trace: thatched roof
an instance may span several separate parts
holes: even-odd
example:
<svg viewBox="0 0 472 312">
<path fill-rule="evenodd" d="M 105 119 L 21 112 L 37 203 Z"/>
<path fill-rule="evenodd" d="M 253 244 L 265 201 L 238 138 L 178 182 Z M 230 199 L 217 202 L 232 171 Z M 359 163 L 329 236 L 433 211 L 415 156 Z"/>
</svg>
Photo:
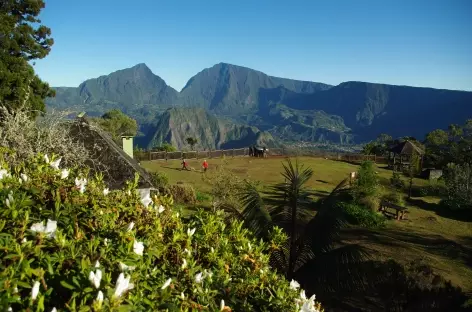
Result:
<svg viewBox="0 0 472 312">
<path fill-rule="evenodd" d="M 134 181 L 135 173 L 138 173 L 140 177 L 138 185 L 138 188 L 153 188 L 152 183 L 149 175 L 136 161 L 123 151 L 121 147 L 117 145 L 109 135 L 97 127 L 91 124 L 88 119 L 82 116 L 73 121 L 70 126 L 70 132 L 71 136 L 83 144 L 92 154 L 92 161 L 88 164 L 93 171 L 103 173 L 104 181 L 110 189 L 121 189 L 125 187 L 125 181 Z"/>
<path fill-rule="evenodd" d="M 389 151 L 394 153 L 397 154 L 412 155 L 414 151 L 416 154 L 423 155 L 424 151 L 412 142 L 408 140 L 405 141 L 391 147 Z"/>
</svg>

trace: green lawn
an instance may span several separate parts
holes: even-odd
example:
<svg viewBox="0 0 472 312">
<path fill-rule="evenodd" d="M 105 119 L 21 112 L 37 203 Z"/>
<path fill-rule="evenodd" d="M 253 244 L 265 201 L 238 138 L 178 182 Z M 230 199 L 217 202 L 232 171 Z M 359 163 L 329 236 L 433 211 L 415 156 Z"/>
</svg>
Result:
<svg viewBox="0 0 472 312">
<path fill-rule="evenodd" d="M 236 158 L 216 159 L 208 159 L 209 167 L 208 174 L 217 166 L 223 166 L 241 178 L 246 178 L 259 181 L 266 185 L 279 182 L 281 181 L 281 173 L 283 169 L 281 163 L 284 158 L 266 158 L 266 159 L 242 157 L 234 157 Z M 356 171 L 357 166 L 342 162 L 338 162 L 322 159 L 306 157 L 302 157 L 298 160 L 305 165 L 311 167 L 314 171 L 314 178 L 307 185 L 319 191 L 330 191 L 340 182 L 347 177 L 350 172 Z M 180 161 L 176 160 L 168 161 L 144 161 L 140 164 L 149 171 L 159 171 L 167 174 L 171 183 L 183 182 L 188 183 L 194 186 L 196 190 L 203 192 L 210 192 L 210 185 L 202 180 L 201 160 L 188 160 L 189 166 L 195 170 L 191 171 L 181 171 Z"/>
<path fill-rule="evenodd" d="M 353 229 L 346 231 L 345 240 L 351 242 L 358 243 L 370 249 L 377 259 L 393 259 L 401 263 L 405 263 L 415 260 L 422 259 L 428 263 L 441 275 L 466 291 L 472 292 L 472 222 L 457 220 L 442 213 L 438 208 L 438 198 L 431 197 L 415 198 L 406 205 L 410 212 L 406 220 L 399 221 L 389 220 L 386 228 L 378 230 Z M 257 159 L 253 158 L 228 158 L 224 159 L 208 159 L 209 165 L 209 172 L 217 166 L 223 165 L 237 176 L 259 181 L 266 186 L 281 181 L 282 158 Z M 347 177 L 350 172 L 357 170 L 357 166 L 343 162 L 333 161 L 320 158 L 300 157 L 299 161 L 314 170 L 314 176 L 307 185 L 317 191 L 320 197 L 331 191 L 339 182 Z M 189 165 L 195 170 L 189 171 L 180 171 L 180 161 L 166 161 L 141 162 L 141 165 L 148 170 L 164 172 L 168 175 L 171 183 L 183 182 L 193 185 L 197 191 L 205 193 L 210 191 L 210 185 L 202 179 L 201 160 L 190 160 Z M 387 184 L 392 172 L 379 167 L 377 171 L 382 183 Z M 414 185 L 427 184 L 425 180 L 415 179 Z"/>
</svg>

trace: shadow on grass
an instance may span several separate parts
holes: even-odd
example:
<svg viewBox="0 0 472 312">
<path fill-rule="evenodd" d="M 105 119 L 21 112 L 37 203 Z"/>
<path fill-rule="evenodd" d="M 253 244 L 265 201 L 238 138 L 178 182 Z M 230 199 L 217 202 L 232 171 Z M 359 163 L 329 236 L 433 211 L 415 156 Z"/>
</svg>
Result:
<svg viewBox="0 0 472 312">
<path fill-rule="evenodd" d="M 361 281 L 356 287 L 343 289 L 329 290 L 324 289 L 322 285 L 303 285 L 305 289 L 317 294 L 317 297 L 329 311 L 448 311 L 471 311 L 465 305 L 470 298 L 459 288 L 453 286 L 438 275 L 426 264 L 421 261 L 414 261 L 404 266 L 392 260 L 384 262 L 376 261 L 367 261 L 360 264 L 355 268 Z M 350 279 L 351 272 L 341 272 L 336 278 L 341 279 Z"/>
<path fill-rule="evenodd" d="M 324 184 L 327 184 L 330 183 L 324 180 L 318 180 L 320 179 L 316 180 L 316 181 Z"/>
<path fill-rule="evenodd" d="M 312 192 L 313 194 L 313 195 L 321 197 L 324 197 L 330 194 L 330 192 L 329 191 L 317 190 Z"/>
<path fill-rule="evenodd" d="M 407 247 L 420 248 L 434 255 L 465 263 L 467 265 L 472 265 L 472 238 L 466 239 L 460 239 L 457 241 L 450 240 L 440 235 L 423 235 L 418 233 L 414 233 L 390 229 L 373 230 L 354 228 L 352 229 L 344 230 L 343 237 L 346 239 L 355 239 L 384 246 L 397 247 Z"/>
<path fill-rule="evenodd" d="M 436 203 L 429 203 L 421 199 L 411 198 L 406 200 L 408 203 L 417 207 L 421 209 L 435 212 L 439 216 L 450 219 L 458 221 L 472 222 L 472 212 L 465 210 L 455 212 L 440 205 Z"/>
</svg>

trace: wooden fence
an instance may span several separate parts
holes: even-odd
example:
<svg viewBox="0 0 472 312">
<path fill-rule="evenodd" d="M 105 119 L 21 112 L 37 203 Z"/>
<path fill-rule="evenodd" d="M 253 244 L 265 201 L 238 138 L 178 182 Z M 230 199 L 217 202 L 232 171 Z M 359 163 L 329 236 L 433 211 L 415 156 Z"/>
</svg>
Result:
<svg viewBox="0 0 472 312">
<path fill-rule="evenodd" d="M 177 151 L 173 152 L 157 151 L 135 152 L 134 154 L 135 158 L 139 161 L 174 160 L 185 158 L 186 159 L 197 159 L 229 157 L 240 157 L 249 156 L 249 148 L 241 148 L 239 149 L 211 150 L 212 151 Z M 308 156 L 317 157 L 353 163 L 361 163 L 362 161 L 369 160 L 379 164 L 387 164 L 387 158 L 374 155 L 367 155 L 352 153 L 345 153 L 322 151 L 303 151 L 280 148 L 270 148 L 267 152 L 267 156 Z"/>
</svg>

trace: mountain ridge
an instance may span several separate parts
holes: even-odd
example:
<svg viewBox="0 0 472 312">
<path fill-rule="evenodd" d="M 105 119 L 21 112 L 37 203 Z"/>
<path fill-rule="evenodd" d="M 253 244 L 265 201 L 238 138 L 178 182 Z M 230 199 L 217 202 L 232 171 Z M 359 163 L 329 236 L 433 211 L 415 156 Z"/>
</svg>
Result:
<svg viewBox="0 0 472 312">
<path fill-rule="evenodd" d="M 224 118 L 271 133 L 277 140 L 288 142 L 306 141 L 311 142 L 330 142 L 347 144 L 369 140 L 381 133 L 387 133 L 396 136 L 411 135 L 421 137 L 431 130 L 447 127 L 451 123 L 462 123 L 465 117 L 472 117 L 472 92 L 424 87 L 401 86 L 354 81 L 346 81 L 334 86 L 317 82 L 296 80 L 268 75 L 260 71 L 241 66 L 221 62 L 199 72 L 189 79 L 180 92 L 169 86 L 164 79 L 153 73 L 145 63 L 139 63 L 132 67 L 116 71 L 110 74 L 86 80 L 76 88 L 70 87 L 56 88 L 56 98 L 47 100 L 48 108 L 66 109 L 76 105 L 91 114 L 99 115 L 110 109 L 117 108 L 136 119 L 140 125 L 154 126 L 166 110 L 172 107 L 200 108 L 219 118 Z M 429 120 L 424 121 L 420 120 L 421 115 Z"/>
</svg>

